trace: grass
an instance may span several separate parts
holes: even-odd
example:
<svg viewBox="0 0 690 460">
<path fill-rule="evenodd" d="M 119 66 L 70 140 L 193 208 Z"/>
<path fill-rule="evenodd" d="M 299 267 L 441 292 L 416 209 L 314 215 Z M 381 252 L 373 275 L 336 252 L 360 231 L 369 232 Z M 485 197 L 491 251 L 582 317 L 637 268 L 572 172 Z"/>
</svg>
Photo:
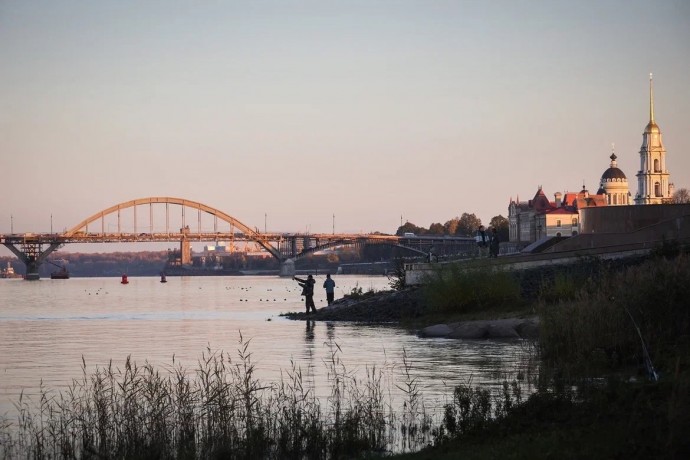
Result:
<svg viewBox="0 0 690 460">
<path fill-rule="evenodd" d="M 656 385 L 645 383 L 628 384 L 615 379 L 608 379 L 604 385 L 585 393 L 541 391 L 533 395 L 521 404 L 514 405 L 503 415 L 482 422 L 480 426 L 420 452 L 395 456 L 396 459 L 426 460 L 463 459 L 479 460 L 488 459 L 608 459 L 615 458 L 638 459 L 664 459 L 687 458 L 690 448 L 687 438 L 688 417 L 686 412 L 683 420 L 668 417 L 669 399 L 673 393 L 682 391 L 669 382 Z"/>
<path fill-rule="evenodd" d="M 521 289 L 519 281 L 510 273 L 501 270 L 483 269 L 465 269 L 457 264 L 450 264 L 441 269 L 437 269 L 428 276 L 423 285 L 423 295 L 430 313 L 440 313 L 446 315 L 453 315 L 484 311 L 513 310 L 525 307 L 525 302 L 521 295 Z"/>
<path fill-rule="evenodd" d="M 682 367 L 689 365 L 690 346 L 690 259 L 685 253 L 673 258 L 657 257 L 639 265 L 631 266 L 619 271 L 605 271 L 581 285 L 573 299 L 553 304 L 541 303 L 538 310 L 541 321 L 541 337 L 542 357 L 553 365 L 582 372 L 592 372 L 612 370 L 622 366 L 648 366 L 645 349 L 652 363 L 666 373 L 673 372 L 678 358 Z"/>
</svg>

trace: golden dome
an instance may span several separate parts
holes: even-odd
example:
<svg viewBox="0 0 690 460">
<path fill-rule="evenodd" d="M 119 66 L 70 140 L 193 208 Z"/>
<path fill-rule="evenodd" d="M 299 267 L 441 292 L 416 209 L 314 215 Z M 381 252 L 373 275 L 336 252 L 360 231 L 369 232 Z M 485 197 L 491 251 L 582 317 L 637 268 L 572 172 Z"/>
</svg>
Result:
<svg viewBox="0 0 690 460">
<path fill-rule="evenodd" d="M 660 129 L 658 125 L 657 125 L 655 121 L 651 120 L 647 125 L 645 128 L 645 133 L 660 133 Z"/>
</svg>

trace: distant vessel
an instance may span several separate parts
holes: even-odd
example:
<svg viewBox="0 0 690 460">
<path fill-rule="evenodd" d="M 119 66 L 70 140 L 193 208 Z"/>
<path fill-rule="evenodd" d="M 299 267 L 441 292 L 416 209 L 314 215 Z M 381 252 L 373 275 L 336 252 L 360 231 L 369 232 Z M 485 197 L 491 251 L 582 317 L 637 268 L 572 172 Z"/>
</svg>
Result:
<svg viewBox="0 0 690 460">
<path fill-rule="evenodd" d="M 70 277 L 69 273 L 65 267 L 61 267 L 60 269 L 51 273 L 51 279 L 69 279 Z"/>
<path fill-rule="evenodd" d="M 53 265 L 59 269 L 52 272 L 51 275 L 51 279 L 69 279 L 70 277 L 69 273 L 65 265 L 68 261 L 62 260 L 62 265 L 55 262 L 48 260 L 47 262 Z"/>
<path fill-rule="evenodd" d="M 9 261 L 7 263 L 7 267 L 4 269 L 0 270 L 0 278 L 7 279 L 22 278 L 24 277 L 20 274 L 15 273 L 15 272 Z"/>
</svg>

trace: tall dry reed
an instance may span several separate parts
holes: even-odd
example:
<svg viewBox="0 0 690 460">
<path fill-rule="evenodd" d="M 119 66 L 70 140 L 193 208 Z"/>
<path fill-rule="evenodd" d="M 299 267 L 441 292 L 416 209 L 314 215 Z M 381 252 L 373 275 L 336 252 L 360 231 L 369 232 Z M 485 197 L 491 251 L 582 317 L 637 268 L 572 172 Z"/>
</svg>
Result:
<svg viewBox="0 0 690 460">
<path fill-rule="evenodd" d="M 185 368 L 173 358 L 171 365 L 159 370 L 147 362 L 140 366 L 128 357 L 121 368 L 110 363 L 90 373 L 82 360 L 82 376 L 72 382 L 66 391 L 56 392 L 41 386 L 37 402 L 21 396 L 16 404 L 18 414 L 16 422 L 0 421 L 0 458 L 243 458 L 347 458 L 378 453 L 415 450 L 432 442 L 431 418 L 425 411 L 424 402 L 405 354 L 402 367 L 403 381 L 396 385 L 403 390 L 405 401 L 402 413 L 394 411 L 390 388 L 386 392 L 384 371 L 376 367 L 367 368 L 362 376 L 347 370 L 340 359 L 340 348 L 332 343 L 330 356 L 326 363 L 331 391 L 325 402 L 319 400 L 299 367 L 292 363 L 278 384 L 264 384 L 256 377 L 248 340 L 241 339 L 235 356 L 208 348 L 201 356 L 193 371 Z"/>
</svg>

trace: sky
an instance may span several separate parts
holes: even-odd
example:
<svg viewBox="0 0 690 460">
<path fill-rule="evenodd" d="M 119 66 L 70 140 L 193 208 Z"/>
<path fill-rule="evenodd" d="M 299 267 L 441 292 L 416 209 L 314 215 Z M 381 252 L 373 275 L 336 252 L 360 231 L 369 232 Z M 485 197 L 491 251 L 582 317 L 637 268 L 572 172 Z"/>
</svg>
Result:
<svg viewBox="0 0 690 460">
<path fill-rule="evenodd" d="M 540 185 L 550 198 L 557 191 L 597 190 L 601 175 L 609 166 L 612 143 L 634 196 L 642 133 L 649 118 L 649 73 L 654 72 L 655 118 L 662 131 L 671 179 L 677 188 L 690 188 L 690 6 L 686 0 L 510 1 L 359 0 L 341 1 L 134 1 L 0 0 L 0 233 L 63 230 L 116 203 L 152 196 L 170 196 L 197 201 L 218 209 L 253 227 L 281 232 L 394 232 L 403 220 L 423 227 L 471 212 L 487 224 L 494 215 L 507 216 L 510 198 L 530 199 Z"/>
</svg>

